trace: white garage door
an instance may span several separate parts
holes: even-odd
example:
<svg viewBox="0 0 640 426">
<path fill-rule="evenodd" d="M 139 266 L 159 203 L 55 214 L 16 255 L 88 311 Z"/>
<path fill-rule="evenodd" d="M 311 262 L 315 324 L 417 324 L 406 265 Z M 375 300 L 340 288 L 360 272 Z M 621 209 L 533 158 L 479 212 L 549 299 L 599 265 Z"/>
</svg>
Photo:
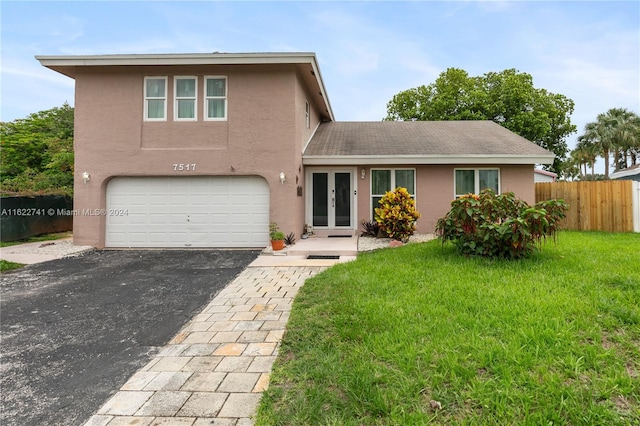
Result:
<svg viewBox="0 0 640 426">
<path fill-rule="evenodd" d="M 265 247 L 268 243 L 269 207 L 269 190 L 267 182 L 261 177 L 117 177 L 109 182 L 107 191 L 106 247 Z"/>
</svg>

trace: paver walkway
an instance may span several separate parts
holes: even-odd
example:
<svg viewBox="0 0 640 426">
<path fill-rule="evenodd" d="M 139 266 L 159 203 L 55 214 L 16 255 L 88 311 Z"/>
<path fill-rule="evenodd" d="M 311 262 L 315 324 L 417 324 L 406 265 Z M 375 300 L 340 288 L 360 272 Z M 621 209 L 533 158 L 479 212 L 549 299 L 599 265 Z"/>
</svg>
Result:
<svg viewBox="0 0 640 426">
<path fill-rule="evenodd" d="M 276 358 L 280 342 L 284 334 L 293 299 L 305 280 L 327 268 L 319 266 L 295 267 L 248 267 L 211 301 L 208 306 L 180 331 L 159 353 L 154 359 L 130 378 L 113 397 L 88 420 L 85 426 L 148 425 L 215 425 L 236 426 L 253 425 L 252 419 L 263 391 L 268 385 L 271 368 Z"/>
</svg>

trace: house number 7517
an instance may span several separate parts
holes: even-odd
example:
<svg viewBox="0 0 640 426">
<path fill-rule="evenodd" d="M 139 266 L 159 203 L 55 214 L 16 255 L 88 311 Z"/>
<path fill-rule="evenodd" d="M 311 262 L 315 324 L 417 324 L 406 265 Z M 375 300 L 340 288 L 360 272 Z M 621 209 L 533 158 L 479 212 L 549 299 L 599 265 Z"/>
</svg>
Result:
<svg viewBox="0 0 640 426">
<path fill-rule="evenodd" d="M 174 163 L 173 166 L 173 170 L 176 171 L 195 171 L 196 169 L 196 163 L 188 164 L 179 163 Z"/>
</svg>

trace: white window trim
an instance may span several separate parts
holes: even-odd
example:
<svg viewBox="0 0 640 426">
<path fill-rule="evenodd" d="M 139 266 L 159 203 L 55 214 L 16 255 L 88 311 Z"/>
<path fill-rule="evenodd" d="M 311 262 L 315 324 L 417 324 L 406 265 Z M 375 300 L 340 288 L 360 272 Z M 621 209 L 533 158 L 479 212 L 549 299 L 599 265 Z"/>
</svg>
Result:
<svg viewBox="0 0 640 426">
<path fill-rule="evenodd" d="M 143 104 L 143 116 L 144 121 L 157 121 L 167 121 L 167 102 L 168 80 L 168 76 L 145 76 L 143 84 L 143 95 L 144 99 Z M 165 97 L 148 97 L 146 92 L 147 84 L 147 79 L 163 79 L 165 82 Z M 164 102 L 164 118 L 148 118 L 148 100 L 160 100 L 161 98 Z"/>
<path fill-rule="evenodd" d="M 453 172 L 454 176 L 453 183 L 454 200 L 466 194 L 456 194 L 456 172 L 460 170 L 470 170 L 474 171 L 474 194 L 479 194 L 480 191 L 479 186 L 480 185 L 479 178 L 479 172 L 482 170 L 494 170 L 498 172 L 498 189 L 497 193 L 500 194 L 501 192 L 501 169 L 497 167 L 486 167 L 482 168 L 455 168 Z"/>
<path fill-rule="evenodd" d="M 228 115 L 228 77 L 225 75 L 208 75 L 204 77 L 203 91 L 203 95 L 204 103 L 203 101 L 204 121 L 227 121 Z M 207 96 L 207 79 L 225 79 L 225 97 L 215 96 Z M 208 104 L 208 99 L 224 99 L 224 109 L 225 113 L 224 117 L 209 117 Z"/>
<path fill-rule="evenodd" d="M 344 226 L 332 227 L 329 226 L 313 227 L 317 230 L 356 230 L 358 227 L 358 200 L 357 189 L 358 187 L 357 168 L 343 167 L 305 167 L 305 224 L 313 224 L 313 173 L 326 173 L 331 174 L 348 172 L 351 173 L 351 181 L 353 197 L 351 203 L 351 221 L 352 225 L 349 227 Z"/>
<path fill-rule="evenodd" d="M 306 128 L 309 129 L 310 129 L 310 105 L 308 101 L 306 101 L 305 108 L 305 120 Z"/>
<path fill-rule="evenodd" d="M 173 79 L 174 105 L 174 121 L 197 121 L 198 115 L 197 105 L 198 87 L 198 76 L 174 76 Z M 178 80 L 195 80 L 194 97 L 178 97 L 177 92 Z M 182 118 L 178 117 L 179 110 L 178 109 L 178 100 L 193 100 L 194 106 L 194 118 Z"/>
<path fill-rule="evenodd" d="M 395 179 L 395 171 L 409 170 L 413 171 L 413 180 L 414 194 L 410 194 L 413 199 L 417 202 L 417 173 L 415 168 L 372 168 L 369 170 L 370 180 L 370 193 L 369 202 L 370 206 L 369 210 L 372 215 L 372 220 L 375 220 L 374 213 L 374 207 L 373 198 L 376 197 L 384 197 L 385 194 L 373 194 L 373 171 L 391 171 L 391 191 L 396 190 Z"/>
</svg>

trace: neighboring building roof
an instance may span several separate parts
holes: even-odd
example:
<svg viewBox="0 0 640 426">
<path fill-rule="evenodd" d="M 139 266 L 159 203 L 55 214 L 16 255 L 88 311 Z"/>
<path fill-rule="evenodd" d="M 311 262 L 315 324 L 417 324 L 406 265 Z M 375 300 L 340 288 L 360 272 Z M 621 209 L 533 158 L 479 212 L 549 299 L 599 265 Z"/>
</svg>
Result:
<svg viewBox="0 0 640 426">
<path fill-rule="evenodd" d="M 610 179 L 633 179 L 633 177 L 640 174 L 640 164 L 613 172 L 609 174 Z"/>
<path fill-rule="evenodd" d="M 554 159 L 554 154 L 501 126 L 491 121 L 382 121 L 380 122 L 333 122 L 321 123 L 304 151 L 303 162 L 308 165 L 333 164 L 450 164 L 454 163 L 479 164 L 551 164 Z"/>
<path fill-rule="evenodd" d="M 72 78 L 76 76 L 79 68 L 94 67 L 149 66 L 202 65 L 237 65 L 292 64 L 297 65 L 305 82 L 309 86 L 311 94 L 318 105 L 324 105 L 326 114 L 323 118 L 327 120 L 334 120 L 334 116 L 319 68 L 315 53 L 309 52 L 279 52 L 257 53 L 225 53 L 215 52 L 213 53 L 155 54 L 88 55 L 36 56 L 37 60 L 44 66 Z"/>
<path fill-rule="evenodd" d="M 534 169 L 534 182 L 538 183 L 545 182 L 555 182 L 557 178 L 557 174 L 549 171 L 538 169 Z"/>
</svg>

